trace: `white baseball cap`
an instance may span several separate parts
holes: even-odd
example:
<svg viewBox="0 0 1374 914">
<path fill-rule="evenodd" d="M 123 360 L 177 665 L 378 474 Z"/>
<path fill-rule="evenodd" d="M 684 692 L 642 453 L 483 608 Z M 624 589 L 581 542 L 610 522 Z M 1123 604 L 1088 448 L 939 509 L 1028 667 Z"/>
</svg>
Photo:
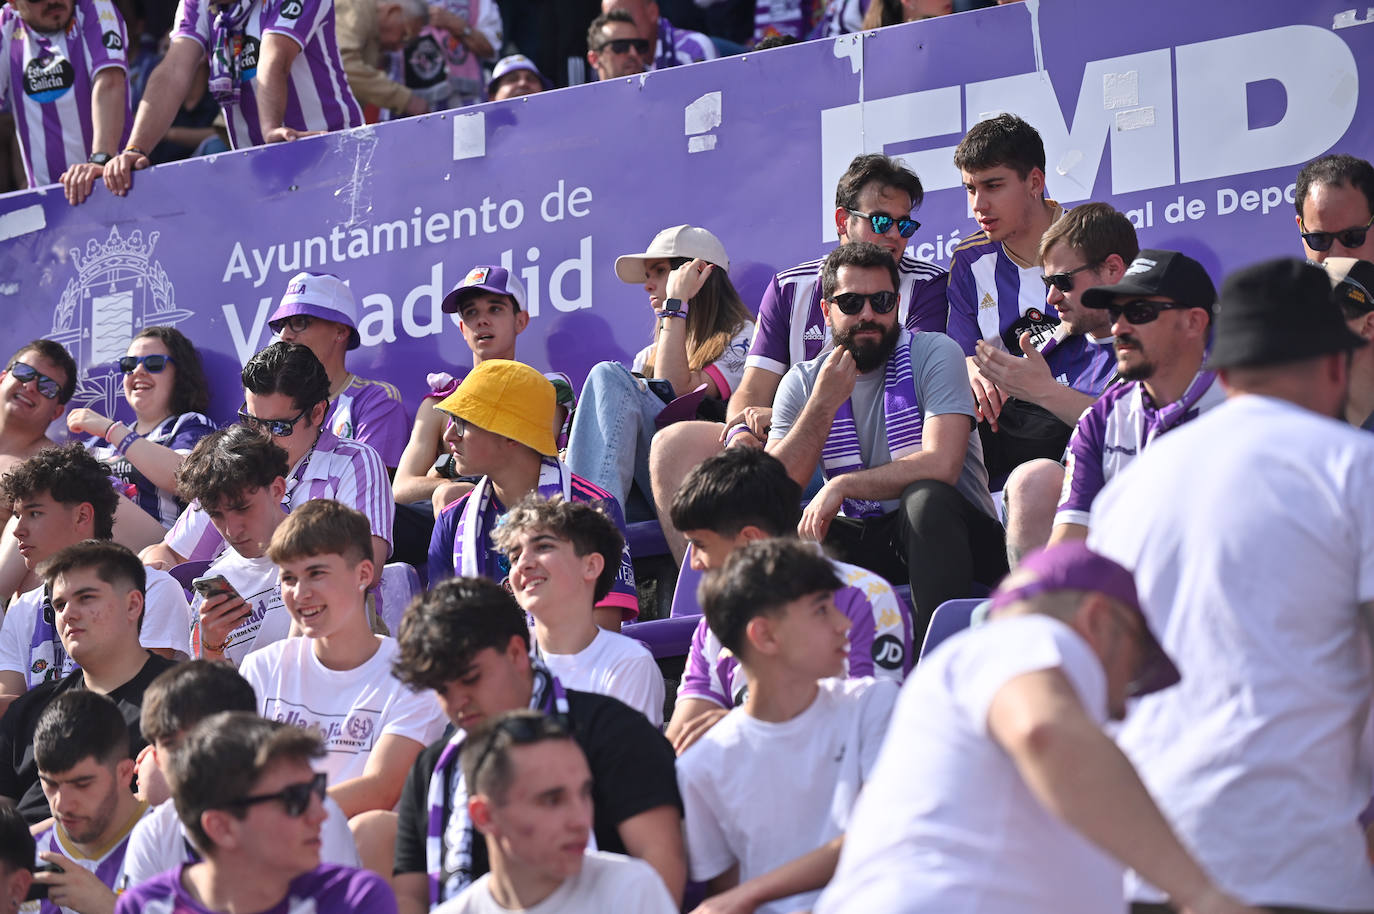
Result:
<svg viewBox="0 0 1374 914">
<path fill-rule="evenodd" d="M 679 258 L 700 258 L 728 272 L 729 260 L 723 245 L 715 235 L 705 229 L 688 225 L 680 225 L 663 230 L 656 235 L 646 251 L 642 253 L 623 255 L 617 258 L 615 265 L 616 274 L 624 282 L 635 284 L 647 281 L 647 273 L 644 265 L 646 261 Z"/>
<path fill-rule="evenodd" d="M 268 325 L 274 333 L 278 333 L 288 317 L 305 315 L 342 324 L 350 328 L 348 351 L 360 347 L 360 337 L 357 329 L 357 308 L 354 296 L 346 283 L 338 277 L 331 274 L 316 274 L 301 271 L 292 277 L 276 309 L 268 319 Z"/>
</svg>

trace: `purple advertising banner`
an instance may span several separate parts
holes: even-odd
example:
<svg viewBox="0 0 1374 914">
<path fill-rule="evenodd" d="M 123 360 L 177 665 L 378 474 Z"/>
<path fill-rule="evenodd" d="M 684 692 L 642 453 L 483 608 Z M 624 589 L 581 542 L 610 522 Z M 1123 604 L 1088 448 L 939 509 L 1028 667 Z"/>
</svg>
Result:
<svg viewBox="0 0 1374 914">
<path fill-rule="evenodd" d="M 1066 205 L 1102 199 L 1131 215 L 1144 246 L 1183 249 L 1202 261 L 1215 276 L 1264 256 L 1302 254 L 1294 221 L 1293 182 L 1300 164 L 1332 150 L 1374 156 L 1374 99 L 1361 98 L 1361 70 L 1374 71 L 1374 12 L 1340 1 L 1032 0 L 1022 3 L 304 140 L 296 143 L 193 160 L 139 173 L 130 196 L 117 199 L 101 189 L 74 209 L 54 187 L 0 197 L 0 288 L 7 354 L 32 337 L 49 336 L 67 344 L 84 371 L 75 404 L 124 412 L 113 362 L 146 324 L 174 324 L 197 342 L 213 375 L 216 419 L 228 419 L 239 405 L 238 368 L 271 338 L 265 320 L 294 271 L 332 272 L 349 281 L 360 305 L 362 347 L 348 357 L 352 372 L 396 383 L 414 409 L 429 371 L 465 371 L 472 358 L 440 299 L 474 264 L 504 263 L 526 281 L 532 321 L 517 345 L 520 359 L 582 379 L 595 361 L 627 358 L 648 342 L 653 321 L 643 289 L 619 282 L 612 268 L 617 254 L 642 251 L 658 230 L 681 222 L 705 226 L 721 237 L 731 258 L 731 278 L 754 308 L 771 274 L 823 253 L 835 243 L 833 197 L 836 180 L 854 154 L 877 150 L 904 157 L 928 189 L 911 251 L 944 266 L 961 238 L 975 231 L 951 153 L 965 130 L 983 117 L 1010 110 L 1032 122 L 1046 139 L 1049 195 Z"/>
</svg>

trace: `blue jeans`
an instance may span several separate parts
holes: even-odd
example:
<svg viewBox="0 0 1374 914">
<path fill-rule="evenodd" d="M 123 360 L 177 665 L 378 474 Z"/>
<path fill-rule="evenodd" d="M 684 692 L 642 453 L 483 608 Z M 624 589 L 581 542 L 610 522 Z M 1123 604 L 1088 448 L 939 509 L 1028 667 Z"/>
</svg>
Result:
<svg viewBox="0 0 1374 914">
<path fill-rule="evenodd" d="M 632 484 L 637 483 L 642 494 L 652 503 L 648 458 L 657 415 L 666 405 L 622 364 L 610 361 L 597 363 L 589 373 L 580 393 L 570 433 L 565 461 L 572 472 L 607 491 L 625 507 Z"/>
</svg>

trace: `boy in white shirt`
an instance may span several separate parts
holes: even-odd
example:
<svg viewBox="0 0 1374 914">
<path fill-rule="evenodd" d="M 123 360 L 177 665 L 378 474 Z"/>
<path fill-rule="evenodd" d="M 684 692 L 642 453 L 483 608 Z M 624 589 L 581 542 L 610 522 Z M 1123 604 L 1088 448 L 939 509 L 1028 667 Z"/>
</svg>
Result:
<svg viewBox="0 0 1374 914">
<path fill-rule="evenodd" d="M 287 454 L 263 431 L 241 424 L 220 430 L 200 440 L 188 456 L 177 474 L 178 493 L 188 503 L 197 501 L 225 542 L 227 548 L 211 563 L 204 576 L 224 576 L 234 593 L 211 593 L 208 598 L 198 593 L 193 598 L 192 646 L 194 655 L 208 660 L 227 660 L 237 666 L 247 653 L 288 636 L 291 620 L 283 605 L 277 567 L 265 553 L 273 533 L 286 515 L 282 505 L 288 471 Z"/>
<path fill-rule="evenodd" d="M 493 542 L 510 560 L 509 583 L 519 604 L 533 619 L 535 650 L 562 683 L 570 688 L 612 696 L 643 713 L 655 727 L 663 726 L 664 686 L 662 676 L 650 652 L 635 639 L 599 628 L 594 617 L 595 606 L 608 594 L 619 570 L 624 541 L 615 524 L 597 504 L 544 498 L 534 494 L 521 500 L 492 534 Z"/>
<path fill-rule="evenodd" d="M 447 722 L 432 693 L 409 690 L 390 671 L 398 651 L 395 640 L 372 633 L 365 610 L 366 589 L 372 579 L 371 526 L 364 514 L 328 499 L 307 502 L 283 520 L 272 537 L 267 554 L 280 569 L 283 601 L 302 637 L 280 640 L 246 656 L 240 671 L 256 691 L 260 713 L 268 719 L 292 724 L 321 733 L 326 753 L 318 768 L 329 775 L 329 794 L 349 818 L 364 866 L 390 874 L 395 832 L 394 813 L 407 774 L 422 748 L 439 736 Z M 382 811 L 385 825 L 375 822 L 376 817 L 352 820 L 368 811 Z"/>
<path fill-rule="evenodd" d="M 703 610 L 712 632 L 740 661 L 750 685 L 744 704 L 734 709 L 678 758 L 677 772 L 684 803 L 690 879 L 705 882 L 721 909 L 745 909 L 776 914 L 809 908 L 834 871 L 853 805 L 876 759 L 899 687 L 890 680 L 844 679 L 850 621 L 833 603 L 842 585 L 830 561 L 811 546 L 793 540 L 773 539 L 752 543 L 735 551 L 721 569 L 709 572 L 701 588 Z"/>
<path fill-rule="evenodd" d="M 167 782 L 170 773 L 171 755 L 186 733 L 207 716 L 226 711 L 256 712 L 256 693 L 236 670 L 224 663 L 199 660 L 179 664 L 159 675 L 145 691 L 139 724 L 148 746 L 139 756 L 138 782 L 141 797 L 156 806 L 132 828 L 124 858 L 122 890 L 146 881 L 163 872 L 201 859 L 175 809 Z M 347 822 L 337 804 L 326 798 L 324 805 L 326 817 L 322 825 L 320 854 L 323 862 L 356 867 L 360 861 Z"/>
<path fill-rule="evenodd" d="M 491 869 L 454 898 L 435 909 L 436 914 L 495 914 L 515 910 L 536 914 L 596 914 L 615 910 L 649 914 L 672 914 L 678 910 L 657 872 L 646 862 L 629 856 L 586 850 L 593 823 L 592 776 L 587 760 L 562 716 L 521 709 L 512 711 L 484 723 L 465 740 L 458 757 L 469 789 L 468 812 L 473 825 L 484 834 Z"/>
</svg>

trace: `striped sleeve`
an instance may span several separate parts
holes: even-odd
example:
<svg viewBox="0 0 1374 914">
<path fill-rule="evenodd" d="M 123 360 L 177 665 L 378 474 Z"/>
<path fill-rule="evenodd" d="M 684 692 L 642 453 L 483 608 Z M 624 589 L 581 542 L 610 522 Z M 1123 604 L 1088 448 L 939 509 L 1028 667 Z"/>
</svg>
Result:
<svg viewBox="0 0 1374 914">
<path fill-rule="evenodd" d="M 621 506 L 614 497 L 603 489 L 574 474 L 571 481 L 571 496 L 573 500 L 589 502 L 599 501 L 625 539 L 619 568 L 608 595 L 598 603 L 598 608 L 620 608 L 623 621 L 632 621 L 639 616 L 639 604 L 631 553 L 628 540 L 628 533 Z"/>
<path fill-rule="evenodd" d="M 729 710 L 731 702 L 716 670 L 720 646 L 718 641 L 712 637 L 706 621 L 703 616 L 694 631 L 677 694 L 678 700 L 689 698 L 708 700 Z"/>
<path fill-rule="evenodd" d="M 795 290 L 790 285 L 785 293 L 779 282 L 780 274 L 774 276 L 764 294 L 759 307 L 757 323 L 745 366 L 762 368 L 779 375 L 785 374 L 791 363 L 789 346 L 791 314 L 791 295 Z"/>
<path fill-rule="evenodd" d="M 926 275 L 917 275 L 914 280 L 904 327 L 911 331 L 946 332 L 949 313 L 948 288 L 951 275 L 931 265 L 926 265 L 930 269 Z"/>
<path fill-rule="evenodd" d="M 329 465 L 328 491 L 319 489 L 319 479 L 310 488 L 310 497 L 330 497 L 359 511 L 370 519 L 373 535 L 392 544 L 395 505 L 389 478 L 380 457 L 374 449 L 364 443 L 340 439 L 336 444 Z"/>
<path fill-rule="evenodd" d="M 164 538 L 163 543 L 187 561 L 213 560 L 223 549 L 225 541 L 196 501 L 182 512 Z"/>
<path fill-rule="evenodd" d="M 210 21 L 206 8 L 206 0 L 180 0 L 174 20 L 176 24 L 172 33 L 172 38 L 189 38 L 208 50 L 210 46 Z"/>
<path fill-rule="evenodd" d="M 1068 444 L 1065 474 L 1060 502 L 1055 513 L 1054 524 L 1073 524 L 1089 526 L 1091 504 L 1106 483 L 1103 465 L 1103 445 L 1105 438 L 1106 416 L 1116 398 L 1102 398 L 1092 404 L 1082 415 L 1075 426 Z"/>
<path fill-rule="evenodd" d="M 913 666 L 913 628 L 910 610 L 897 596 L 888 582 L 879 576 L 859 567 L 836 562 L 836 571 L 846 586 L 835 595 L 835 604 L 851 621 L 850 637 L 849 677 L 856 678 L 869 676 L 901 682 Z"/>
<path fill-rule="evenodd" d="M 950 267 L 947 296 L 948 312 L 946 329 L 949 336 L 959 344 L 967 357 L 974 354 L 976 342 L 981 336 L 977 321 L 978 302 L 976 285 L 969 260 L 973 252 L 967 251 L 967 242 L 954 252 Z"/>
<path fill-rule="evenodd" d="M 78 7 L 82 22 L 81 37 L 89 65 L 91 77 L 102 70 L 112 67 L 127 71 L 126 51 L 128 42 L 127 31 L 122 17 L 111 0 L 79 0 Z"/>
</svg>

